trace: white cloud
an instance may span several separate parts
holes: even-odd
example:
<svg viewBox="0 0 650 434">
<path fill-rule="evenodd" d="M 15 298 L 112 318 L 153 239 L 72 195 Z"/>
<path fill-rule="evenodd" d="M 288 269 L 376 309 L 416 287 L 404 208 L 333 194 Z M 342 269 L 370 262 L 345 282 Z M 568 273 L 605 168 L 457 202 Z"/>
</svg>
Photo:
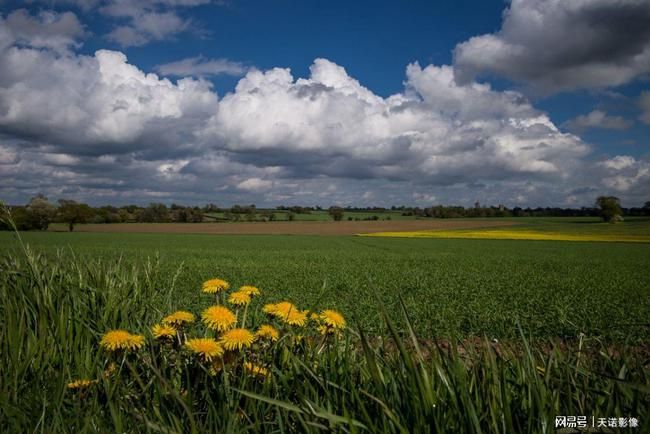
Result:
<svg viewBox="0 0 650 434">
<path fill-rule="evenodd" d="M 603 167 L 614 170 L 619 171 L 628 168 L 633 167 L 636 161 L 633 157 L 629 156 L 621 156 L 619 155 L 610 160 L 606 160 L 601 163 Z"/>
<path fill-rule="evenodd" d="M 623 130 L 629 129 L 633 124 L 633 122 L 620 116 L 611 116 L 601 110 L 594 110 L 585 115 L 580 115 L 575 118 L 568 121 L 563 124 L 564 127 L 571 131 L 578 133 L 582 132 L 587 129 L 592 128 Z"/>
<path fill-rule="evenodd" d="M 274 182 L 258 178 L 249 178 L 238 183 L 237 188 L 248 191 L 256 192 L 267 191 L 272 188 Z"/>
<path fill-rule="evenodd" d="M 473 37 L 457 46 L 454 51 L 454 61 L 456 77 L 460 82 L 467 82 L 482 74 L 495 74 L 526 83 L 543 92 L 582 88 L 599 88 L 621 85 L 650 72 L 650 3 L 646 0 L 512 0 L 510 6 L 505 10 L 501 29 L 496 33 Z"/>
<path fill-rule="evenodd" d="M 629 184 L 626 194 L 636 196 L 645 182 L 647 164 L 637 159 L 627 169 L 614 162 L 592 168 L 584 159 L 591 149 L 575 135 L 561 132 L 547 117 L 518 92 L 502 92 L 474 82 L 457 84 L 452 66 L 407 66 L 404 91 L 386 98 L 375 94 L 348 75 L 344 68 L 325 59 L 316 59 L 307 78 L 294 78 L 288 69 L 249 70 L 233 91 L 219 100 L 208 81 L 186 78 L 174 82 L 143 71 L 129 63 L 121 52 L 101 50 L 90 56 L 72 54 L 61 56 L 51 50 L 20 47 L 11 40 L 0 49 L 0 196 L 23 198 L 40 191 L 82 199 L 106 197 L 111 201 L 147 201 L 149 197 L 186 202 L 214 200 L 243 203 L 276 200 L 298 203 L 326 201 L 330 203 L 356 204 L 362 198 L 380 198 L 386 204 L 408 203 L 411 198 L 423 204 L 432 199 L 444 203 L 505 202 L 504 198 L 525 197 L 531 205 L 561 203 L 569 194 L 584 198 L 594 192 L 575 193 L 576 189 L 597 184 L 603 178 L 613 190 Z M 0 41 L 7 30 L 6 24 L 0 22 Z"/>
<path fill-rule="evenodd" d="M 74 13 L 70 12 L 59 13 L 51 11 L 42 11 L 37 15 L 32 17 L 26 9 L 20 9 L 9 13 L 4 20 L 0 14 L 0 26 L 4 35 L 0 35 L 0 48 L 13 44 L 38 48 L 48 48 L 60 53 L 65 53 L 72 47 L 80 46 L 78 39 L 82 37 L 84 33 L 83 25 L 79 21 Z"/>
<path fill-rule="evenodd" d="M 564 176 L 589 148 L 575 136 L 560 132 L 544 114 L 534 109 L 526 99 L 516 92 L 497 92 L 475 82 L 459 87 L 453 79 L 453 68 L 429 66 L 423 69 L 417 64 L 408 66 L 405 92 L 384 99 L 374 94 L 347 75 L 344 69 L 324 59 L 317 59 L 312 66 L 310 78 L 294 79 L 288 69 L 277 68 L 266 72 L 250 71 L 238 84 L 235 91 L 222 99 L 217 113 L 210 121 L 202 137 L 232 152 L 235 158 L 251 158 L 271 162 L 280 159 L 281 164 L 298 173 L 316 173 L 332 176 L 399 179 L 441 184 L 451 184 L 483 178 L 502 179 L 513 177 Z"/>
<path fill-rule="evenodd" d="M 238 76 L 242 75 L 246 72 L 246 68 L 241 63 L 231 61 L 227 59 L 208 59 L 201 56 L 196 56 L 156 66 L 155 70 L 161 74 L 167 76 L 178 76 L 182 77 L 191 76 L 206 76 L 227 75 Z"/>
<path fill-rule="evenodd" d="M 107 36 L 109 40 L 115 42 L 124 47 L 135 46 L 141 46 L 153 41 L 158 41 L 170 38 L 189 29 L 191 25 L 191 20 L 187 19 L 183 19 L 174 12 L 151 12 L 147 11 L 134 16 L 130 24 L 119 26 L 112 30 Z"/>
<path fill-rule="evenodd" d="M 641 201 L 645 197 L 647 198 L 648 191 L 650 191 L 650 162 L 642 160 L 638 160 L 629 156 L 616 156 L 614 159 L 604 161 L 600 164 L 608 170 L 603 179 L 603 185 L 620 193 L 635 194 Z"/>
<path fill-rule="evenodd" d="M 127 62 L 126 56 L 118 52 L 100 50 L 94 56 L 58 57 L 45 52 L 10 47 L 0 57 L 0 109 L 0 128 L 26 138 L 37 138 L 86 154 L 123 152 L 140 150 L 161 151 L 170 146 L 179 146 L 191 136 L 193 129 L 201 125 L 201 115 L 207 117 L 216 108 L 217 100 L 208 83 L 191 79 L 181 79 L 176 85 L 153 74 L 146 74 Z"/>
</svg>

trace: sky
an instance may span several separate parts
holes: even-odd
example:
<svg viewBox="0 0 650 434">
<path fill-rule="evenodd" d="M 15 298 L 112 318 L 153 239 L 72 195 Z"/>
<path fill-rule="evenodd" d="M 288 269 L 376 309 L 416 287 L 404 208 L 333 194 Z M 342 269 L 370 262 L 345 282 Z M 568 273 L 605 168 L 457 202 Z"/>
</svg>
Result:
<svg viewBox="0 0 650 434">
<path fill-rule="evenodd" d="M 640 206 L 650 199 L 650 23 L 650 0 L 375 1 L 199 0 L 0 0 L 0 200 L 17 205 L 42 192 L 53 201 L 64 197 L 96 205 L 147 204 L 151 202 L 229 206 L 233 204 L 326 206 L 457 205 L 555 206 L 568 207 L 592 206 L 598 195 L 617 195 L 625 206 Z"/>
</svg>

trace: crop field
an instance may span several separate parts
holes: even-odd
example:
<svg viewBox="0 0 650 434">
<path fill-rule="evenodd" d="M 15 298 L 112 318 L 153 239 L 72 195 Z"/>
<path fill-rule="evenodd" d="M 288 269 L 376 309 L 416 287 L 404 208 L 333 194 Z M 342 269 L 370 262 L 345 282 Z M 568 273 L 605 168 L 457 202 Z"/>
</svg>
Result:
<svg viewBox="0 0 650 434">
<path fill-rule="evenodd" d="M 417 330 L 431 336 L 453 333 L 499 337 L 516 335 L 516 323 L 533 335 L 575 337 L 581 334 L 626 338 L 647 338 L 650 334 L 646 323 L 650 313 L 650 244 L 601 243 L 506 240 L 422 239 L 397 239 L 342 236 L 299 236 L 241 235 L 209 236 L 193 234 L 25 233 L 22 238 L 38 250 L 54 255 L 57 250 L 83 258 L 142 263 L 156 255 L 160 261 L 162 274 L 170 277 L 179 273 L 171 300 L 186 306 L 200 308 L 200 298 L 196 291 L 202 281 L 212 276 L 221 276 L 236 285 L 253 284 L 262 288 L 269 297 L 289 297 L 308 307 L 316 307 L 322 303 L 334 306 L 367 328 L 375 331 L 379 323 L 379 304 L 394 313 L 400 297 L 405 301 Z M 11 248 L 11 234 L 0 235 L 4 251 Z M 647 226 L 645 220 L 627 232 L 637 233 Z M 162 311 L 178 307 L 173 304 L 158 307 Z"/>
<path fill-rule="evenodd" d="M 508 227 L 487 227 L 476 229 L 452 228 L 448 229 L 440 228 L 411 231 L 394 231 L 366 233 L 365 236 L 384 237 L 417 238 L 501 239 L 523 240 L 570 241 L 623 242 L 631 242 L 650 243 L 650 220 L 646 218 L 632 218 L 624 224 L 613 224 L 605 223 L 594 218 L 548 218 L 544 219 L 512 219 L 512 221 L 519 220 L 519 223 Z"/>
<path fill-rule="evenodd" d="M 390 221 L 344 221 L 336 222 L 331 220 L 327 221 L 309 221 L 249 222 L 199 223 L 126 223 L 104 224 L 80 224 L 75 227 L 75 231 L 81 232 L 134 233 L 148 233 L 221 234 L 226 235 L 249 234 L 272 235 L 352 235 L 364 233 L 391 231 L 411 231 L 447 229 L 477 228 L 511 226 L 518 223 L 509 220 L 493 219 L 414 220 Z M 63 224 L 52 224 L 49 230 L 53 232 L 68 232 L 68 227 Z"/>
<path fill-rule="evenodd" d="M 0 234 L 0 426 L 7 432 L 469 432 L 547 432 L 556 415 L 633 418 L 642 423 L 650 417 L 650 324 L 650 243 L 484 239 L 365 237 L 346 235 L 294 235 L 166 233 L 38 232 Z M 648 234 L 648 221 L 640 220 L 611 226 L 584 219 L 494 220 L 513 231 L 623 236 Z M 206 281 L 215 277 L 226 280 L 231 287 L 215 294 L 202 292 Z M 233 310 L 233 323 L 220 311 L 207 309 L 216 304 Z M 279 301 L 291 302 L 292 309 L 282 316 Z M 241 294 L 249 285 L 259 289 L 251 298 Z M 274 333 L 261 334 L 262 324 L 270 325 Z M 465 231 L 460 220 L 454 230 Z"/>
</svg>

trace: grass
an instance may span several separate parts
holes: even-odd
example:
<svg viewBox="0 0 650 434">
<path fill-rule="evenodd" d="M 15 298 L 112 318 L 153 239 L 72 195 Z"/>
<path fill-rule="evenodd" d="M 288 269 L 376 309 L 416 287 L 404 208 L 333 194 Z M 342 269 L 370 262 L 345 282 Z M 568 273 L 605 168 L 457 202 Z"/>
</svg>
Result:
<svg viewBox="0 0 650 434">
<path fill-rule="evenodd" d="M 54 233 L 19 234 L 0 233 L 0 426 L 3 432 L 385 432 L 552 433 L 556 415 L 638 418 L 643 433 L 650 418 L 649 316 L 650 310 L 650 244 L 507 240 L 376 238 L 345 236 L 224 236 L 167 234 Z M 343 313 L 349 325 L 340 338 L 320 336 L 314 325 L 299 329 L 274 322 L 282 337 L 275 343 L 228 354 L 218 369 L 173 341 L 156 341 L 148 330 L 175 309 L 189 310 L 198 317 L 216 298 L 200 292 L 202 281 L 214 277 L 227 279 L 233 288 L 252 283 L 263 291 L 247 309 L 246 327 L 253 329 L 269 319 L 261 309 L 265 303 L 288 299 L 315 312 L 330 307 Z M 539 232 L 644 234 L 647 221 L 606 226 L 577 219 L 546 220 L 529 223 Z M 117 327 L 145 337 L 144 345 L 136 351 L 109 352 L 99 346 L 103 333 Z M 184 329 L 180 339 L 215 336 L 198 321 Z M 253 362 L 268 369 L 270 377 L 251 376 L 243 367 L 245 362 Z M 69 389 L 69 382 L 89 379 L 88 387 Z"/>
<path fill-rule="evenodd" d="M 643 423 L 650 417 L 650 379 L 646 354 L 622 344 L 614 353 L 598 339 L 586 337 L 560 345 L 550 339 L 535 339 L 520 331 L 506 344 L 495 344 L 484 337 L 473 342 L 449 336 L 445 344 L 418 340 L 410 309 L 397 298 L 393 306 L 377 300 L 373 308 L 386 332 L 380 337 L 354 325 L 338 340 L 296 343 L 296 333 L 306 333 L 287 328 L 277 344 L 232 355 L 215 375 L 208 364 L 171 343 L 160 344 L 145 331 L 170 311 L 170 306 L 187 308 L 196 312 L 214 302 L 213 297 L 200 294 L 199 285 L 187 284 L 188 275 L 163 261 L 136 261 L 133 256 L 89 255 L 88 251 L 42 254 L 18 248 L 0 262 L 0 426 L 7 432 L 329 432 L 494 432 L 543 433 L 552 431 L 554 415 L 635 416 Z M 115 327 L 147 335 L 145 346 L 136 351 L 109 353 L 98 346 L 102 334 Z M 264 362 L 272 374 L 265 382 L 244 374 L 239 367 L 247 356 Z M 65 385 L 77 379 L 97 380 L 87 388 L 71 390 Z M 209 334 L 198 324 L 184 331 L 191 336 Z M 192 310 L 189 306 L 189 287 L 198 300 Z M 253 309 L 252 323 L 261 321 Z M 173 247 L 179 245 L 178 239 L 167 241 Z M 135 237 L 133 244 L 141 244 L 144 239 Z M 179 288 L 188 286 L 181 298 Z"/>
<path fill-rule="evenodd" d="M 164 266 L 158 272 L 161 278 L 171 279 L 179 270 L 175 286 L 166 303 L 157 305 L 158 310 L 170 310 L 182 306 L 194 309 L 201 308 L 201 299 L 196 290 L 204 279 L 214 276 L 225 278 L 234 285 L 253 284 L 263 289 L 269 299 L 289 298 L 308 308 L 330 305 L 355 319 L 371 334 L 387 333 L 377 309 L 376 299 L 400 322 L 394 310 L 401 296 L 409 311 L 414 329 L 425 337 L 452 334 L 503 339 L 517 336 L 517 322 L 531 336 L 577 338 L 581 333 L 620 342 L 627 340 L 646 341 L 650 336 L 647 320 L 650 315 L 650 276 L 647 270 L 650 259 L 650 245 L 645 244 L 496 240 L 429 239 L 296 236 L 215 236 L 171 234 L 30 233 L 25 233 L 24 239 L 51 258 L 62 248 L 69 249 L 84 260 L 100 260 L 108 263 L 145 264 L 147 259 L 157 255 Z M 8 253 L 17 251 L 9 233 L 0 234 L 1 249 Z"/>
</svg>

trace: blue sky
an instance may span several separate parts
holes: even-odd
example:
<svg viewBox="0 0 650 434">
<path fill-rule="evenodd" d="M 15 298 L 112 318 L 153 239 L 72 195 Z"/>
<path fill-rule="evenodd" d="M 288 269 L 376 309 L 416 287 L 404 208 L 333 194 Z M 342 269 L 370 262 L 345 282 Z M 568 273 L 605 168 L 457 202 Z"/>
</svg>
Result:
<svg viewBox="0 0 650 434">
<path fill-rule="evenodd" d="M 650 199 L 650 31 L 646 30 L 650 4 L 644 0 L 563 2 L 556 0 L 402 2 L 388 1 L 327 2 L 172 0 L 36 0 L 0 2 L 0 137 L 0 199 L 21 203 L 40 191 L 54 198 L 67 197 L 94 203 L 166 202 L 349 205 L 408 205 L 502 203 L 512 206 L 589 206 L 598 194 L 615 194 L 631 207 Z"/>
</svg>

